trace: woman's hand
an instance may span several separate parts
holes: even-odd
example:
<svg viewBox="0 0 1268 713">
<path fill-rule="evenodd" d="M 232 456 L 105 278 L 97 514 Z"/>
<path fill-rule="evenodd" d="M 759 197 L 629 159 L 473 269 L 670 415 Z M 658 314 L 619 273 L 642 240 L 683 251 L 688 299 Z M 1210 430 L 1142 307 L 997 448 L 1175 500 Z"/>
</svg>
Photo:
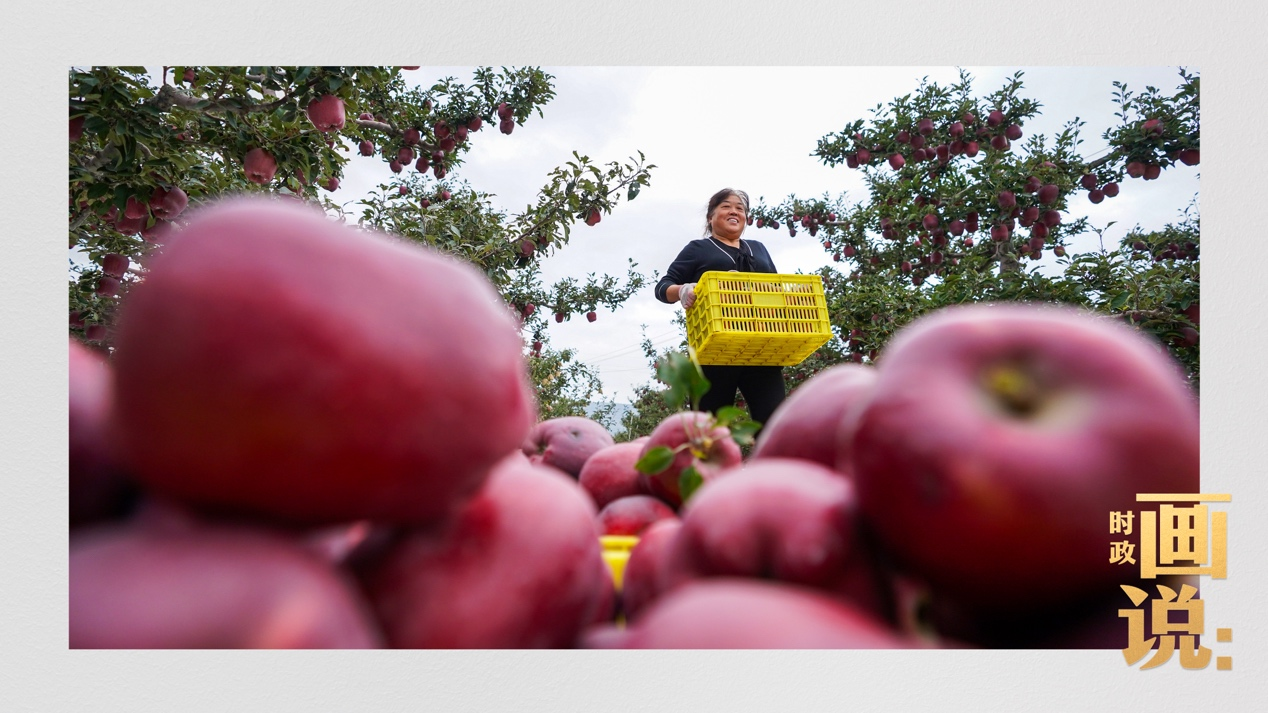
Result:
<svg viewBox="0 0 1268 713">
<path fill-rule="evenodd" d="M 694 303 L 695 299 L 695 283 L 688 283 L 680 286 L 678 293 L 679 299 L 684 309 L 690 309 Z"/>
</svg>

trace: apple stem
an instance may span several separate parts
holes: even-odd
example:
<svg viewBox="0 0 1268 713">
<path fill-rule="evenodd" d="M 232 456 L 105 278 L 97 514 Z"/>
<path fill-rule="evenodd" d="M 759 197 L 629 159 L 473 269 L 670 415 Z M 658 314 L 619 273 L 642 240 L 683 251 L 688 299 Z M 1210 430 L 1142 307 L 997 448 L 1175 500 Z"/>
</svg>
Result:
<svg viewBox="0 0 1268 713">
<path fill-rule="evenodd" d="M 1020 416 L 1029 416 L 1037 410 L 1040 400 L 1038 384 L 1016 365 L 997 366 L 986 373 L 985 380 L 986 386 L 993 395 L 997 396 L 1010 413 Z"/>
</svg>

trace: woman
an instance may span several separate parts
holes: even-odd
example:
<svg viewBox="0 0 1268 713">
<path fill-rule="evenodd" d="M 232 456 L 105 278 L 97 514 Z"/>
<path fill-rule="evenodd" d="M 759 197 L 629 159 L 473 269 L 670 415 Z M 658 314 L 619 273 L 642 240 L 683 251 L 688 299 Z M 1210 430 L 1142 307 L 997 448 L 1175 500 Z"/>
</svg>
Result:
<svg viewBox="0 0 1268 713">
<path fill-rule="evenodd" d="M 727 188 L 715 193 L 708 202 L 704 238 L 689 242 L 681 251 L 655 289 L 656 299 L 669 304 L 679 302 L 689 311 L 695 302 L 695 284 L 706 271 L 731 271 L 773 273 L 777 271 L 766 248 L 759 242 L 740 239 L 747 224 L 749 198 L 744 191 Z M 702 371 L 711 384 L 710 389 L 701 399 L 700 407 L 702 411 L 716 412 L 721 407 L 734 404 L 737 387 L 747 403 L 752 420 L 764 424 L 786 395 L 781 366 L 702 365 Z"/>
</svg>

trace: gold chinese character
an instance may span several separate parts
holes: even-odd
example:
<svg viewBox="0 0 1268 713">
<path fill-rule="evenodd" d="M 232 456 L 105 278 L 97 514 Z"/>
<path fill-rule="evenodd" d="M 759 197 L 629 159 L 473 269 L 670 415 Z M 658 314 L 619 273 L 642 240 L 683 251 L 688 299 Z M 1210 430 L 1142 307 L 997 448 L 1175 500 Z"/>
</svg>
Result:
<svg viewBox="0 0 1268 713">
<path fill-rule="evenodd" d="M 1209 575 L 1218 580 L 1227 577 L 1227 513 L 1222 511 L 1208 512 L 1207 505 L 1176 506 L 1162 503 L 1158 512 L 1142 511 L 1140 515 L 1141 576 L 1149 580 L 1161 574 Z M 1227 502 L 1231 498 L 1227 495 L 1176 494 L 1162 495 L 1139 494 L 1137 501 L 1204 501 Z"/>
<path fill-rule="evenodd" d="M 1128 535 L 1132 534 L 1132 527 L 1134 512 L 1130 511 L 1124 512 L 1114 511 L 1110 513 L 1110 534 L 1123 534 Z"/>
<path fill-rule="evenodd" d="M 1128 620 L 1129 632 L 1128 647 L 1122 650 L 1129 667 L 1138 662 L 1158 643 L 1158 650 L 1140 670 L 1155 668 L 1167 662 L 1178 647 L 1181 666 L 1186 669 L 1203 669 L 1209 664 L 1212 653 L 1208 647 L 1196 646 L 1196 637 L 1204 632 L 1204 601 L 1193 598 L 1198 589 L 1184 583 L 1178 596 L 1174 590 L 1163 585 L 1157 585 L 1160 597 L 1151 603 L 1151 632 L 1157 635 L 1146 639 L 1144 635 L 1144 612 L 1139 609 L 1119 609 L 1119 616 Z M 1138 608 L 1149 595 L 1144 590 L 1128 585 L 1120 586 Z M 1172 622 L 1169 614 L 1174 611 L 1184 612 L 1185 620 L 1181 622 Z"/>
<path fill-rule="evenodd" d="M 1132 557 L 1135 547 L 1134 543 L 1127 541 L 1111 542 L 1111 550 L 1109 562 L 1119 564 L 1135 564 L 1136 560 Z"/>
</svg>

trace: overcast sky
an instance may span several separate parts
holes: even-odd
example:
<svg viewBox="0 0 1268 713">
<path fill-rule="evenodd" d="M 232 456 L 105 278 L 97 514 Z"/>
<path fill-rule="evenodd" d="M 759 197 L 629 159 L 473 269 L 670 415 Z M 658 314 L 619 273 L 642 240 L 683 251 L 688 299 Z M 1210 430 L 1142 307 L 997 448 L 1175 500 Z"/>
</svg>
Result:
<svg viewBox="0 0 1268 713">
<path fill-rule="evenodd" d="M 922 77 L 948 85 L 959 78 L 955 67 L 841 68 L 714 68 L 544 67 L 553 77 L 557 97 L 508 137 L 490 125 L 473 137 L 465 165 L 451 175 L 495 196 L 494 204 L 514 213 L 533 202 L 549 171 L 568 160 L 573 149 L 601 164 L 642 153 L 655 165 L 650 184 L 633 202 L 620 204 L 596 226 L 575 225 L 569 245 L 542 264 L 545 281 L 595 272 L 622 275 L 630 257 L 648 277 L 664 271 L 686 241 L 700 237 L 707 198 L 720 187 L 738 187 L 774 205 L 790 194 L 806 197 L 846 194 L 851 203 L 866 196 L 861 172 L 844 167 L 828 168 L 810 156 L 820 138 L 859 118 L 871 118 L 873 107 L 915 90 Z M 1169 94 L 1180 84 L 1177 68 L 972 68 L 976 96 L 995 91 L 1014 71 L 1025 71 L 1022 95 L 1042 103 L 1041 115 L 1023 127 L 1027 136 L 1037 133 L 1053 136 L 1074 116 L 1086 121 L 1080 153 L 1089 159 L 1104 153 L 1103 131 L 1116 121 L 1112 81 L 1123 81 L 1135 92 L 1152 85 Z M 579 315 L 560 325 L 549 321 L 551 342 L 556 348 L 575 348 L 581 360 L 598 369 L 608 398 L 628 402 L 635 387 L 652 377 L 639 347 L 641 324 L 658 347 L 676 344 L 682 336 L 671 320 L 679 306 L 659 303 L 648 288 L 615 313 L 601 309 L 594 324 Z M 1197 191 L 1199 167 L 1176 166 L 1154 182 L 1127 179 L 1119 196 L 1093 206 L 1081 192 L 1070 200 L 1070 218 L 1086 214 L 1095 227 L 1117 222 L 1104 233 L 1110 247 L 1134 225 L 1153 230 L 1173 221 Z M 803 230 L 793 239 L 783 230 L 749 228 L 743 236 L 766 244 L 780 272 L 810 272 L 832 262 L 820 244 Z M 338 197 L 347 202 L 386 178 L 381 162 L 353 157 Z M 425 86 L 444 75 L 469 80 L 471 67 L 423 68 L 405 75 Z M 1071 244 L 1078 250 L 1096 249 L 1096 235 L 1089 234 Z"/>
</svg>

